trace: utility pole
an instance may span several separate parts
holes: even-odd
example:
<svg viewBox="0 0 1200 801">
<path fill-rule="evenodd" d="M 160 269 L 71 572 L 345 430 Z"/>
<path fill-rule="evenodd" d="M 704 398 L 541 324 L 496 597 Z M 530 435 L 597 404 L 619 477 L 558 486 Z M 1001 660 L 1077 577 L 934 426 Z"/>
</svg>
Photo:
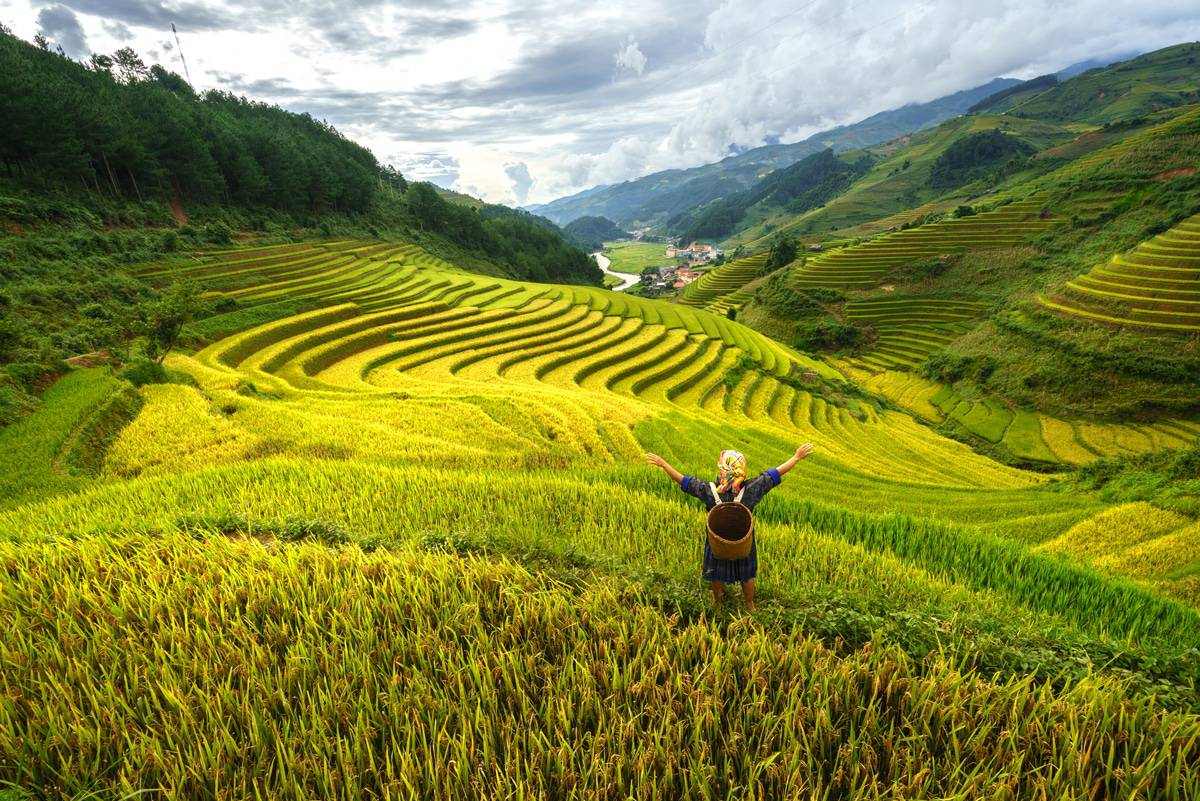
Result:
<svg viewBox="0 0 1200 801">
<path fill-rule="evenodd" d="M 179 54 L 189 86 L 194 90 L 186 62 L 176 28 L 175 24 L 173 22 L 171 25 L 172 32 L 174 36 Z"/>
</svg>

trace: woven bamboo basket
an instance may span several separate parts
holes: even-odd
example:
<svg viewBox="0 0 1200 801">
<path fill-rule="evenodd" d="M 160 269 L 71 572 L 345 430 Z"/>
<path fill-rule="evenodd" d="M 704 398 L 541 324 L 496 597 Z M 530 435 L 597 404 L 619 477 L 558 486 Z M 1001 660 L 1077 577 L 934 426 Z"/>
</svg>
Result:
<svg viewBox="0 0 1200 801">
<path fill-rule="evenodd" d="M 751 510 L 740 502 L 729 502 L 716 505 L 708 512 L 706 528 L 708 542 L 715 557 L 724 560 L 733 560 L 745 558 L 749 554 L 753 539 L 754 520 Z"/>
</svg>

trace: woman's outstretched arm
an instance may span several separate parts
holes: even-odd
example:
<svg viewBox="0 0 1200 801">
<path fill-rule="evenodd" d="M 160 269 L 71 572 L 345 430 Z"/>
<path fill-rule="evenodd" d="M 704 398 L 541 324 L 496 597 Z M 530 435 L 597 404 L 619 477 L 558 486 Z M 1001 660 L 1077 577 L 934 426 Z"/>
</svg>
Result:
<svg viewBox="0 0 1200 801">
<path fill-rule="evenodd" d="M 682 483 L 684 476 L 663 458 L 653 453 L 647 453 L 645 457 L 648 463 L 663 469 L 672 480 L 677 483 Z"/>
<path fill-rule="evenodd" d="M 800 461 L 808 457 L 814 449 L 813 443 L 807 443 L 797 449 L 794 455 L 776 468 L 777 472 L 782 476 L 792 469 Z"/>
</svg>

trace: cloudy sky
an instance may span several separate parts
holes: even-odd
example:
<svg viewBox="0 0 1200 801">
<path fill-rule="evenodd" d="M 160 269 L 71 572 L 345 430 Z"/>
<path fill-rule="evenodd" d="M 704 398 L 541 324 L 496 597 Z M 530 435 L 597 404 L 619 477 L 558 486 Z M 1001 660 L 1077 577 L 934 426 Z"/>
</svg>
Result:
<svg viewBox="0 0 1200 801">
<path fill-rule="evenodd" d="M 1200 39 L 1200 4 L 1193 0 L 992 0 L 650 0 L 573 3 L 566 0 L 485 0 L 389 2 L 382 0 L 256 0 L 209 2 L 202 0 L 0 0 L 0 21 L 28 40 L 40 31 L 75 59 L 131 44 L 146 59 L 182 72 L 169 26 L 175 22 L 196 88 L 221 88 L 325 119 L 407 174 L 499 202 L 529 204 L 658 170 L 706 163 L 739 149 L 774 141 L 794 142 L 816 131 L 911 102 L 925 101 L 1002 76 L 1032 77 L 1085 59 L 1110 57 Z"/>
</svg>

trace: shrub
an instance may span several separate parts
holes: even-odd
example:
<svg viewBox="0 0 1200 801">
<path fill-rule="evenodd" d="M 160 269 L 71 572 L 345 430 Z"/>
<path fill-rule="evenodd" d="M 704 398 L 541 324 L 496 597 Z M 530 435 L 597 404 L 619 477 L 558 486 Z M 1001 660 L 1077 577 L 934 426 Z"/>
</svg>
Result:
<svg viewBox="0 0 1200 801">
<path fill-rule="evenodd" d="M 217 245 L 227 245 L 232 244 L 234 232 L 224 221 L 218 221 L 207 224 L 204 229 L 204 237 L 209 243 Z"/>
<path fill-rule="evenodd" d="M 160 384 L 169 382 L 169 377 L 166 368 L 156 361 L 145 359 L 138 359 L 127 366 L 119 373 L 120 377 L 139 387 L 150 384 Z"/>
<path fill-rule="evenodd" d="M 926 378 L 948 384 L 967 379 L 972 380 L 979 384 L 985 384 L 999 366 L 999 362 L 991 355 L 973 356 L 958 355 L 944 350 L 933 353 L 921 367 L 920 373 Z"/>
<path fill-rule="evenodd" d="M 796 334 L 795 347 L 804 351 L 827 350 L 851 350 L 860 346 L 864 339 L 864 332 L 861 328 L 829 318 L 813 320 L 801 320 L 795 327 Z"/>
</svg>

